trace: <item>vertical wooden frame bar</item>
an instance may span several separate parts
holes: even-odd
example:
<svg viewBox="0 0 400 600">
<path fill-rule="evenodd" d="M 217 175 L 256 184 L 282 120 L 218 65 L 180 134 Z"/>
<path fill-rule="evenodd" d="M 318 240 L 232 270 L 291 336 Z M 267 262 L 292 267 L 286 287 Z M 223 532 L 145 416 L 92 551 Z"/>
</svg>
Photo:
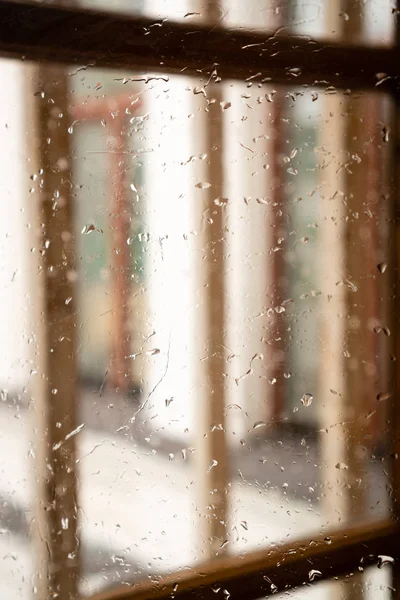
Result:
<svg viewBox="0 0 400 600">
<path fill-rule="evenodd" d="M 383 180 L 383 170 L 382 166 L 383 154 L 381 150 L 381 135 L 379 122 L 381 113 L 381 98 L 376 95 L 366 99 L 365 115 L 368 140 L 368 147 L 366 153 L 366 165 L 367 169 L 366 186 L 366 208 L 374 215 L 374 219 L 370 219 L 367 242 L 368 285 L 367 298 L 367 328 L 369 332 L 386 316 L 381 309 L 379 301 L 379 280 L 380 274 L 378 268 L 379 245 L 382 228 L 378 224 L 380 203 L 383 195 L 380 191 Z M 373 451 L 376 445 L 380 443 L 379 436 L 382 432 L 380 410 L 376 399 L 378 394 L 381 390 L 376 386 L 383 381 L 383 374 L 379 362 L 380 355 L 384 350 L 383 338 L 376 335 L 368 334 L 368 344 L 367 355 L 369 371 L 367 373 L 367 386 L 369 390 L 368 409 L 371 416 L 367 430 L 369 434 L 367 446 Z"/>
<path fill-rule="evenodd" d="M 393 311 L 392 325 L 393 335 L 393 359 L 390 377 L 392 383 L 391 408 L 387 429 L 392 437 L 391 442 L 392 449 L 391 488 L 391 511 L 394 522 L 398 525 L 400 518 L 400 371 L 399 367 L 400 353 L 400 322 L 399 318 L 400 310 L 400 173 L 399 169 L 400 161 L 400 92 L 398 84 L 394 88 L 392 101 L 394 138 L 392 151 L 391 178 L 392 191 L 391 196 L 391 221 L 393 225 L 389 234 L 390 256 L 389 266 L 392 274 L 391 287 L 394 299 L 390 307 Z M 392 600 L 400 600 L 400 551 L 392 567 Z M 395 44 L 400 45 L 400 1 L 396 1 L 396 9 Z"/>
<path fill-rule="evenodd" d="M 222 124 L 220 103 L 222 99 L 220 88 L 215 83 L 210 94 L 215 103 L 210 105 L 207 117 L 207 146 L 209 150 L 208 179 L 212 185 L 207 200 L 207 212 L 209 223 L 205 224 L 206 229 L 204 254 L 207 273 L 206 303 L 209 353 L 207 380 L 208 397 L 207 402 L 207 421 L 208 429 L 206 441 L 209 461 L 208 476 L 209 501 L 213 508 L 208 520 L 209 529 L 207 537 L 210 539 L 211 555 L 224 554 L 224 544 L 227 528 L 228 494 L 228 459 L 225 426 L 225 392 L 226 386 L 224 377 L 225 365 L 224 335 L 225 317 L 225 290 L 224 255 L 225 251 L 224 232 L 224 215 L 223 206 L 215 206 L 214 199 L 223 196 L 222 161 Z"/>
<path fill-rule="evenodd" d="M 73 227 L 73 197 L 71 193 L 70 148 L 68 109 L 68 85 L 66 73 L 62 69 L 48 66 L 38 68 L 34 108 L 36 127 L 39 174 L 36 242 L 40 255 L 36 286 L 38 305 L 34 327 L 36 331 L 38 373 L 33 391 L 35 426 L 35 441 L 38 459 L 35 474 L 37 488 L 35 514 L 36 549 L 35 554 L 39 561 L 36 573 L 37 587 L 43 598 L 63 597 L 69 600 L 75 600 L 78 596 L 80 562 L 79 558 L 76 445 L 76 436 L 81 429 L 77 419 L 77 386 L 76 299 L 75 290 L 76 274 Z"/>
</svg>

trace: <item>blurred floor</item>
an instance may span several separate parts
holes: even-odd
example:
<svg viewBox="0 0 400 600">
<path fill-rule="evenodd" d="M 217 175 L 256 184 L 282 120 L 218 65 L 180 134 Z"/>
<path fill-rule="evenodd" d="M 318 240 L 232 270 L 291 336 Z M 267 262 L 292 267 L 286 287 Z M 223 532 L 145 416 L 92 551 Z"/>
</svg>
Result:
<svg viewBox="0 0 400 600">
<path fill-rule="evenodd" d="M 199 534 L 202 517 L 198 514 L 193 454 L 168 441 L 164 432 L 152 433 L 150 423 L 137 420 L 130 424 L 130 419 L 137 409 L 137 404 L 131 399 L 108 393 L 100 398 L 98 393 L 84 392 L 82 400 L 82 413 L 79 422 L 85 426 L 76 436 L 80 477 L 80 532 L 82 543 L 85 580 L 83 592 L 87 593 L 123 582 L 134 581 L 154 573 L 163 573 L 193 565 L 201 554 Z M 322 513 L 319 500 L 323 487 L 315 437 L 307 439 L 292 435 L 282 438 L 275 434 L 268 439 L 260 439 L 232 452 L 231 460 L 234 465 L 229 493 L 232 518 L 228 528 L 230 552 L 246 552 L 299 536 L 319 534 L 331 526 Z M 32 555 L 28 540 L 30 517 L 30 500 L 33 496 L 32 449 L 28 410 L 10 402 L 0 407 L 0 569 L 0 579 L 9 599 L 28 598 L 32 585 Z M 368 476 L 371 480 L 370 518 L 382 516 L 385 502 L 385 463 L 377 460 L 372 462 Z"/>
</svg>

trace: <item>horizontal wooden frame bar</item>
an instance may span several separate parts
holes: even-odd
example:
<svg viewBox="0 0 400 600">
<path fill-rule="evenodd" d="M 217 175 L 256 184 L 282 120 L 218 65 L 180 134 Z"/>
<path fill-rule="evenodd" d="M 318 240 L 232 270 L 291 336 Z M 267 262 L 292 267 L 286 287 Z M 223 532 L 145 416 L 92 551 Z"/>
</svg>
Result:
<svg viewBox="0 0 400 600">
<path fill-rule="evenodd" d="M 158 21 L 140 16 L 126 16 L 88 10 L 12 0 L 0 0 L 0 55 L 30 60 L 120 68 L 148 70 L 166 73 L 209 74 L 214 71 L 222 78 L 246 79 L 250 77 L 296 86 L 306 84 L 322 87 L 333 86 L 343 88 L 390 88 L 400 75 L 400 52 L 398 47 L 375 47 L 345 46 L 331 42 L 315 41 L 305 37 L 287 36 L 211 26 L 177 23 L 166 20 Z"/>
<path fill-rule="evenodd" d="M 350 528 L 315 538 L 310 537 L 302 541 L 292 542 L 280 546 L 241 556 L 233 556 L 162 578 L 108 591 L 92 596 L 89 600 L 163 600 L 170 598 L 178 600 L 226 600 L 226 589 L 230 595 L 230 600 L 254 600 L 313 582 L 347 574 L 377 563 L 379 555 L 388 555 L 394 558 L 400 558 L 399 536 L 400 528 L 392 520 L 379 523 Z"/>
</svg>

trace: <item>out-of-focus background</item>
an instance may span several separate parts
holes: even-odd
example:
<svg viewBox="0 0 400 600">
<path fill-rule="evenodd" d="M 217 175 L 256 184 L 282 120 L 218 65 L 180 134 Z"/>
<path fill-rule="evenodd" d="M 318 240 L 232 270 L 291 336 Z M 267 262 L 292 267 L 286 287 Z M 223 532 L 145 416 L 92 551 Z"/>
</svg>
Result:
<svg viewBox="0 0 400 600">
<path fill-rule="evenodd" d="M 34 116 L 40 111 L 68 132 L 57 164 L 68 199 L 56 187 L 50 191 L 53 208 L 66 201 L 74 205 L 73 232 L 59 232 L 63 242 L 72 240 L 76 267 L 67 274 L 71 290 L 62 302 L 76 305 L 75 352 L 77 367 L 75 405 L 64 407 L 67 419 L 73 411 L 75 427 L 62 439 L 74 446 L 77 502 L 75 514 L 80 566 L 79 588 L 82 595 L 186 568 L 222 555 L 243 553 L 360 522 L 375 522 L 388 514 L 388 420 L 390 346 L 388 245 L 390 184 L 391 104 L 385 94 L 336 90 L 321 83 L 313 87 L 296 86 L 296 68 L 291 86 L 276 86 L 257 77 L 244 82 L 220 80 L 217 65 L 211 77 L 100 70 L 87 65 L 53 69 L 3 59 L 0 63 L 0 214 L 0 577 L 2 596 L 11 600 L 41 597 L 37 544 L 38 469 L 53 408 L 62 415 L 62 389 L 40 396 L 46 373 L 40 354 L 49 328 L 42 306 L 43 261 L 52 247 L 41 221 L 40 198 L 54 171 L 46 161 L 58 139 L 43 131 Z M 390 1 L 356 3 L 347 13 L 335 2 L 288 2 L 224 0 L 218 18 L 221 26 L 278 30 L 316 38 L 343 39 L 354 24 L 354 42 L 390 45 L 394 33 Z M 200 2 L 152 0 L 104 2 L 89 0 L 81 5 L 155 17 L 196 23 L 209 17 Z M 320 584 L 290 597 L 340 598 L 389 598 L 387 574 L 384 567 L 347 582 Z M 59 523 L 60 531 L 73 526 L 67 514 Z M 51 277 L 57 278 L 57 266 L 47 262 Z M 66 335 L 60 320 L 58 342 Z"/>
</svg>

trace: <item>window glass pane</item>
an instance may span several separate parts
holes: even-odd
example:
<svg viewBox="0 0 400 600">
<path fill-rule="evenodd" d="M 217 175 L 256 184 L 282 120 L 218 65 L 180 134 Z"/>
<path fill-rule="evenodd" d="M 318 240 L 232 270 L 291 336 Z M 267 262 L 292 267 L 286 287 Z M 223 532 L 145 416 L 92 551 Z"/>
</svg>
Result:
<svg viewBox="0 0 400 600">
<path fill-rule="evenodd" d="M 83 594 L 182 569 L 228 554 L 239 554 L 362 522 L 373 523 L 389 514 L 390 431 L 389 426 L 391 342 L 389 229 L 391 118 L 389 99 L 382 93 L 339 93 L 332 88 L 280 87 L 255 79 L 241 83 L 219 80 L 217 71 L 208 79 L 71 68 L 20 66 L 15 72 L 4 62 L 4 155 L 3 191 L 13 208 L 3 231 L 5 264 L 2 270 L 4 302 L 4 389 L 9 390 L 3 410 L 4 527 L 16 547 L 7 572 L 14 597 L 27 597 L 31 590 L 78 590 Z"/>
<path fill-rule="evenodd" d="M 198 79 L 154 76 L 145 84 L 133 73 L 86 71 L 73 75 L 71 148 L 77 207 L 75 229 L 79 260 L 80 377 L 91 385 L 81 389 L 81 415 L 86 427 L 77 439 L 81 460 L 82 536 L 89 553 L 84 560 L 103 575 L 87 579 L 85 591 L 175 570 L 221 554 L 245 552 L 352 523 L 377 520 L 387 515 L 387 435 L 389 335 L 387 295 L 388 173 L 384 164 L 390 144 L 390 110 L 385 95 L 333 93 L 330 89 L 279 88 L 257 81 L 213 83 Z"/>
</svg>

